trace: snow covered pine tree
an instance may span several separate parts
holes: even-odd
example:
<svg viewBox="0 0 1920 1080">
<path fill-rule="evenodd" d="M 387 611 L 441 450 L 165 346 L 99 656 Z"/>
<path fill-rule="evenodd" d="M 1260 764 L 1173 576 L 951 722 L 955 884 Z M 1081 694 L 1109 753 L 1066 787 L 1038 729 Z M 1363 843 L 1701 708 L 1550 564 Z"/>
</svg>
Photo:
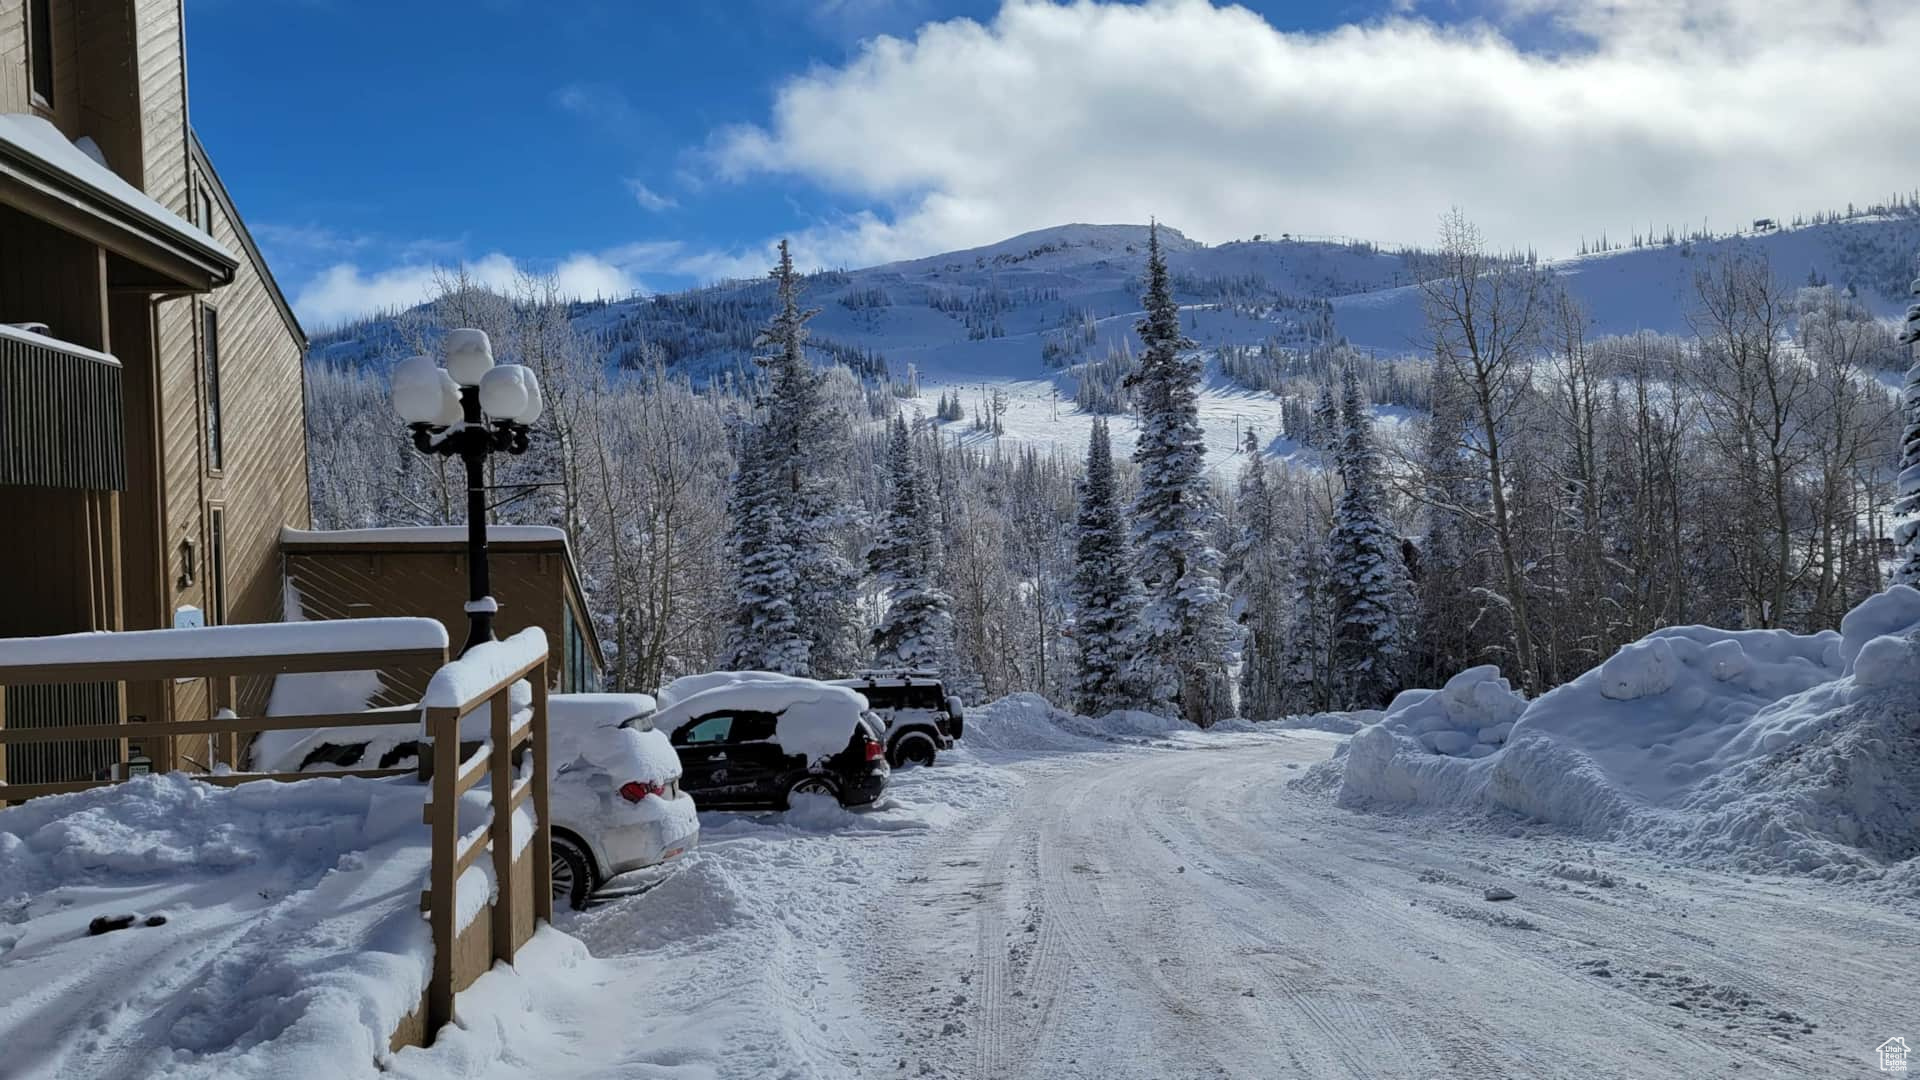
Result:
<svg viewBox="0 0 1920 1080">
<path fill-rule="evenodd" d="M 1083 715 L 1096 716 L 1139 704 L 1134 666 L 1139 633 L 1138 618 L 1139 599 L 1128 557 L 1126 525 L 1118 499 L 1107 423 L 1096 416 L 1089 441 L 1085 475 L 1079 490 L 1079 513 L 1075 533 L 1075 564 L 1071 590 L 1075 611 L 1074 639 L 1078 649 L 1078 667 L 1073 686 L 1074 708 Z"/>
<path fill-rule="evenodd" d="M 1137 326 L 1145 350 L 1137 370 L 1127 381 L 1140 416 L 1141 428 L 1133 458 L 1141 470 L 1141 489 L 1132 513 L 1140 580 L 1146 595 L 1143 660 L 1148 669 L 1147 706 L 1175 708 L 1180 716 L 1203 728 L 1231 712 L 1231 693 L 1227 670 L 1234 643 L 1226 596 L 1219 579 L 1220 554 L 1207 543 L 1214 516 L 1204 464 L 1205 446 L 1196 408 L 1203 361 L 1183 332 L 1156 226 L 1150 228 L 1146 316 Z"/>
<path fill-rule="evenodd" d="M 1243 630 L 1240 681 L 1240 714 L 1251 719 L 1267 719 L 1284 714 L 1287 593 L 1290 575 L 1282 552 L 1281 511 L 1278 495 L 1268 481 L 1268 466 L 1255 431 L 1249 427 L 1243 447 L 1248 457 L 1239 479 L 1235 506 L 1238 529 L 1228 555 L 1233 611 Z"/>
<path fill-rule="evenodd" d="M 869 553 L 870 570 L 887 597 L 887 611 L 871 637 L 877 665 L 947 671 L 953 657 L 953 622 L 950 597 L 936 585 L 942 550 L 933 518 L 935 510 L 924 469 L 905 418 L 897 414 L 890 426 L 888 461 L 892 498 L 881 535 Z"/>
<path fill-rule="evenodd" d="M 841 451 L 849 424 L 831 415 L 821 391 L 821 376 L 804 357 L 805 322 L 818 312 L 799 309 L 798 283 L 787 241 L 781 241 L 779 265 L 770 274 L 777 285 L 779 308 L 759 342 L 775 351 L 755 360 L 767 373 L 768 388 L 758 424 L 746 433 L 733 502 L 737 588 L 733 665 L 801 675 L 834 674 L 855 667 L 864 650 L 857 640 L 854 599 L 859 573 L 838 549 L 834 539 L 845 510 L 828 466 Z"/>
<path fill-rule="evenodd" d="M 1895 571 L 1894 582 L 1920 587 L 1920 362 L 1916 362 L 1907 372 L 1902 401 L 1902 414 L 1905 421 L 1894 514 L 1903 518 L 1894 531 L 1894 539 L 1898 548 L 1906 553 L 1906 559 Z M 1920 302 L 1915 302 L 1908 310 L 1905 324 L 1898 338 L 1899 343 L 1910 348 L 1920 342 Z M 1920 277 L 1912 283 L 1911 294 L 1920 298 Z"/>
<path fill-rule="evenodd" d="M 730 545 L 736 569 L 735 610 L 730 665 L 738 668 L 798 674 L 809 670 L 809 643 L 799 629 L 793 606 L 795 587 L 792 551 L 776 491 L 777 473 L 768 465 L 764 431 L 751 426 L 742 432 L 739 464 L 732 480 Z"/>
<path fill-rule="evenodd" d="M 1343 436 L 1338 465 L 1345 486 L 1335 509 L 1335 520 L 1328 537 L 1328 568 L 1334 618 L 1333 660 L 1336 684 L 1347 708 L 1383 707 L 1399 687 L 1407 649 L 1405 620 L 1415 609 L 1398 537 L 1387 522 L 1372 442 L 1371 419 L 1362 400 L 1356 373 L 1351 363 L 1344 370 Z"/>
</svg>

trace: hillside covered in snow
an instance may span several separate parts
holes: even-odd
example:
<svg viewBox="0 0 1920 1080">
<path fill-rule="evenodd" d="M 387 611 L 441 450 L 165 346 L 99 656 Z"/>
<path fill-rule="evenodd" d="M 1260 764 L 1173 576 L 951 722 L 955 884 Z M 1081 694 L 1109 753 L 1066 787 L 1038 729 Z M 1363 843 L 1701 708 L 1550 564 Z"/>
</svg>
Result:
<svg viewBox="0 0 1920 1080">
<path fill-rule="evenodd" d="M 993 245 L 867 268 L 816 272 L 806 279 L 805 302 L 819 311 L 810 324 L 809 350 L 820 363 L 840 362 L 871 382 L 892 384 L 929 417 L 942 395 L 953 394 L 969 418 L 996 413 L 1004 437 L 1074 450 L 1083 447 L 1092 413 L 1113 408 L 1100 395 L 1136 352 L 1147 226 L 1071 224 L 1027 233 Z M 1206 245 L 1163 227 L 1162 236 L 1187 336 L 1205 350 L 1233 346 L 1291 357 L 1343 343 L 1377 359 L 1422 357 L 1427 339 L 1418 282 L 1433 273 L 1434 255 L 1419 249 L 1390 249 L 1358 240 L 1283 235 Z M 1552 263 L 1555 274 L 1589 315 L 1591 336 L 1689 332 L 1696 272 L 1718 256 L 1762 254 L 1783 283 L 1823 282 L 1850 288 L 1871 312 L 1891 320 L 1904 310 L 1914 251 L 1920 248 L 1920 216 L 1893 213 L 1707 239 L 1677 239 L 1597 252 Z M 574 324 L 602 345 L 610 368 L 643 369 L 658 363 L 702 383 L 747 370 L 775 299 L 769 281 L 731 281 L 685 292 L 573 305 Z M 1214 360 L 1200 405 L 1213 461 L 1225 461 L 1254 427 L 1270 454 L 1294 450 L 1281 396 Z M 347 326 L 315 338 L 311 358 L 331 365 L 380 369 L 411 351 L 406 312 Z M 1391 423 L 1405 417 L 1388 395 L 1375 394 L 1378 419 Z M 1114 433 L 1124 444 L 1133 434 L 1124 418 Z"/>
</svg>

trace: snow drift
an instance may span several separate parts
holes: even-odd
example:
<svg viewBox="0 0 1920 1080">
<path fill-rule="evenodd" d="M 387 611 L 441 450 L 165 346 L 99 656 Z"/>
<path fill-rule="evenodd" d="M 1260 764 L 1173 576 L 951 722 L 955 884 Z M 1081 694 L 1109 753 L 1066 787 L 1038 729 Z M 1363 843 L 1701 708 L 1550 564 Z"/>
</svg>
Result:
<svg viewBox="0 0 1920 1080">
<path fill-rule="evenodd" d="M 1120 710 L 1098 718 L 1082 716 L 1058 707 L 1037 693 L 1019 692 L 969 710 L 966 723 L 966 744 L 974 750 L 1013 751 L 1081 750 L 1116 741 L 1155 737 L 1196 730 L 1186 722 L 1136 710 Z"/>
<path fill-rule="evenodd" d="M 430 946 L 416 900 L 428 867 L 418 785 L 347 779 L 215 787 L 177 776 L 156 775 L 82 793 L 42 799 L 0 811 L 0 1037 L 14 1063 L 38 1063 L 52 1075 L 88 1075 L 119 1050 L 167 1064 L 170 1076 L 300 1076 L 316 1061 L 371 1063 L 387 1056 L 386 1034 L 418 1002 L 426 983 Z M 101 937 L 86 934 L 92 917 L 138 915 L 135 926 Z M 58 1001 L 60 1023 L 45 1023 L 46 1011 Z"/>
<path fill-rule="evenodd" d="M 1920 856 L 1920 732 L 1911 703 L 1920 683 L 1920 590 L 1897 586 L 1864 602 L 1844 619 L 1841 632 L 1728 631 L 1702 627 L 1666 628 L 1626 647 L 1594 669 L 1528 704 L 1490 667 L 1464 671 L 1440 691 L 1409 691 L 1303 782 L 1305 788 L 1332 788 L 1343 806 L 1415 805 L 1513 813 L 1581 831 L 1630 839 L 1691 859 L 1755 870 L 1792 871 L 1839 879 L 1885 876 L 1889 867 Z M 1894 881 L 1920 889 L 1920 875 L 1896 866 Z"/>
</svg>

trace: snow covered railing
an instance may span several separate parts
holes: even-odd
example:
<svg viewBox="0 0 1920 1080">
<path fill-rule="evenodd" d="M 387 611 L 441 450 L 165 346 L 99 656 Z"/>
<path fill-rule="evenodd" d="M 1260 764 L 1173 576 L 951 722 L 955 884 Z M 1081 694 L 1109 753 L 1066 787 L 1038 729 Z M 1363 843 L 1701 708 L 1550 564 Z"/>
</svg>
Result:
<svg viewBox="0 0 1920 1080">
<path fill-rule="evenodd" d="M 432 832 L 429 888 L 421 897 L 433 940 L 432 970 L 424 1010 L 395 1034 L 394 1042 L 430 1042 L 442 1025 L 452 1020 L 455 995 L 497 961 L 509 962 L 534 931 L 535 920 L 552 920 L 551 853 L 548 781 L 548 648 L 543 631 L 531 627 L 503 641 L 482 643 L 436 671 L 423 696 L 422 721 L 432 745 L 432 790 L 423 815 Z M 463 886 L 462 877 L 490 852 L 493 884 L 489 918 L 462 925 L 461 889 L 483 887 L 479 881 Z M 492 812 L 486 825 L 463 837 L 460 830 L 460 802 L 485 778 Z M 513 825 L 518 809 L 531 799 L 534 818 L 529 858 L 517 860 Z M 517 771 L 515 757 L 523 746 L 531 748 L 532 766 Z M 463 737 L 469 745 L 482 737 L 487 741 L 462 759 Z M 483 724 L 467 722 L 484 707 L 488 710 Z"/>
<path fill-rule="evenodd" d="M 0 778 L 7 776 L 7 747 L 46 742 L 118 741 L 123 762 L 128 739 L 136 738 L 161 752 L 152 755 L 156 769 L 169 772 L 185 756 L 176 752 L 178 739 L 207 737 L 210 760 L 214 746 L 220 744 L 228 771 L 215 772 L 209 759 L 195 779 L 226 785 L 264 779 L 288 781 L 310 778 L 314 774 L 237 772 L 240 733 L 392 724 L 392 711 L 244 717 L 235 715 L 238 678 L 297 673 L 342 672 L 442 666 L 446 662 L 447 638 L 443 624 L 419 617 L 88 633 L 32 638 L 0 638 Z M 6 688 L 151 681 L 164 683 L 197 678 L 211 679 L 219 712 L 212 719 L 124 724 L 118 716 L 89 723 L 8 725 Z M 10 784 L 0 783 L 0 805 L 46 795 L 70 793 L 124 780 L 123 770 L 112 778 Z M 413 772 L 409 769 L 358 769 L 328 775 L 387 776 Z"/>
</svg>

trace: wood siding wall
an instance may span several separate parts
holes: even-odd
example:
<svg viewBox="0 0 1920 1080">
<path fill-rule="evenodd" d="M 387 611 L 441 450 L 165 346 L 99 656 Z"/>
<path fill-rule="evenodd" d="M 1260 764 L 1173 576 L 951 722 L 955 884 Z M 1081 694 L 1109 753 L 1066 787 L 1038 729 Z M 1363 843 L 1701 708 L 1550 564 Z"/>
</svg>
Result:
<svg viewBox="0 0 1920 1080">
<path fill-rule="evenodd" d="M 465 552 L 456 545 L 426 550 L 365 545 L 299 546 L 286 549 L 285 561 L 290 600 L 297 600 L 303 618 L 315 620 L 377 616 L 418 616 L 442 621 L 455 648 L 466 639 L 467 566 Z M 564 678 L 563 647 L 566 621 L 570 616 L 568 558 L 561 543 L 491 543 L 489 565 L 493 592 L 501 607 L 494 620 L 496 635 L 503 638 L 529 626 L 537 626 L 546 634 L 551 658 L 549 673 L 555 689 L 575 690 L 560 681 Z M 388 680 L 381 704 L 416 703 L 424 690 L 427 673 L 408 673 Z"/>
<path fill-rule="evenodd" d="M 0 230 L 0 317 L 49 322 L 64 339 L 112 352 L 123 362 L 128 468 L 123 556 L 113 567 L 125 593 L 125 628 L 170 627 L 180 606 L 198 607 L 215 620 L 209 505 L 222 507 L 226 622 L 270 622 L 282 617 L 279 531 L 309 524 L 302 369 L 305 341 L 279 304 L 279 295 L 212 174 L 196 162 L 188 119 L 183 0 L 54 0 L 55 108 L 37 110 L 31 101 L 26 0 L 0 0 L 0 111 L 39 112 L 70 137 L 89 135 L 100 145 L 109 166 L 175 214 L 207 230 L 224 248 L 246 254 L 231 283 L 210 295 L 157 298 L 136 290 L 89 290 L 83 299 L 100 313 L 91 332 L 76 304 L 60 303 L 34 282 L 105 281 L 113 266 L 96 248 L 84 247 L 87 278 L 56 262 L 78 251 L 72 244 L 54 250 L 50 227 L 20 216 L 16 238 Z M 153 720 L 204 718 L 216 697 L 203 681 L 131 687 L 128 711 Z M 208 388 L 202 362 L 202 310 L 218 310 L 223 468 L 213 469 L 207 442 Z M 263 705 L 268 683 L 257 679 L 240 687 L 240 705 Z M 92 576 L 70 560 L 53 571 L 68 578 Z M 43 633 L 89 628 L 72 624 Z"/>
<path fill-rule="evenodd" d="M 108 321 L 107 264 L 99 248 L 81 239 L 10 208 L 0 207 L 0 322 L 40 322 L 48 325 L 52 337 L 94 350 L 112 352 Z"/>
<path fill-rule="evenodd" d="M 223 509 L 224 619 L 229 623 L 279 621 L 283 616 L 284 600 L 280 534 L 283 527 L 307 528 L 311 522 L 306 458 L 303 362 L 304 344 L 284 320 L 263 268 L 246 258 L 231 283 L 207 297 L 168 303 L 185 317 L 189 345 L 186 354 L 196 390 L 192 415 L 174 417 L 181 438 L 190 426 L 202 485 L 198 516 L 203 582 L 211 568 L 212 543 L 207 508 L 216 504 Z M 219 243 L 236 252 L 250 249 L 216 189 L 217 178 L 195 167 L 188 188 L 196 219 Z M 208 424 L 210 382 L 206 368 L 206 310 L 216 312 L 221 428 L 220 468 L 214 469 Z M 241 712 L 263 708 L 270 683 L 253 679 L 241 686 Z M 210 591 L 202 587 L 203 609 L 214 615 Z"/>
<path fill-rule="evenodd" d="M 28 40 L 26 0 L 0 0 L 0 111 L 20 113 L 30 111 L 28 55 Z"/>
</svg>

